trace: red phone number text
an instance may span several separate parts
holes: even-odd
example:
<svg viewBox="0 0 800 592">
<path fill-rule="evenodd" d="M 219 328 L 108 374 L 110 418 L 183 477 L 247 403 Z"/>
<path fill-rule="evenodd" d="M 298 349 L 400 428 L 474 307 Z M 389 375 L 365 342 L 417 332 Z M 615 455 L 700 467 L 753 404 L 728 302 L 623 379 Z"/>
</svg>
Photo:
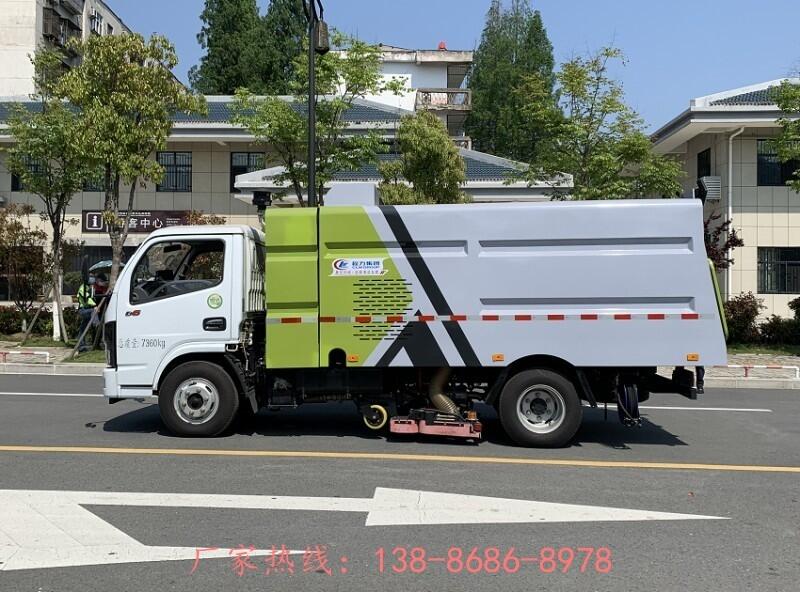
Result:
<svg viewBox="0 0 800 592">
<path fill-rule="evenodd" d="M 449 547 L 444 555 L 432 555 L 423 547 L 398 546 L 391 549 L 381 547 L 375 550 L 378 572 L 382 574 L 424 573 L 431 567 L 440 565 L 451 574 L 497 574 L 502 573 L 513 574 L 529 566 L 544 574 L 559 573 L 567 573 L 574 571 L 607 574 L 613 570 L 612 551 L 607 547 L 543 547 L 528 555 L 513 547 L 504 550 L 498 547 L 473 548 Z"/>
</svg>

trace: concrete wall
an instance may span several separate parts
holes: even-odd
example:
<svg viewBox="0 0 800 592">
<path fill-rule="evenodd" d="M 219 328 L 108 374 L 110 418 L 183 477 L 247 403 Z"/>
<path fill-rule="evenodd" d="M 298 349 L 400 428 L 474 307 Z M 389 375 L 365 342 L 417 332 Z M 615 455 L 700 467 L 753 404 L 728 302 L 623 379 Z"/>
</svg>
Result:
<svg viewBox="0 0 800 592">
<path fill-rule="evenodd" d="M 767 309 L 763 312 L 764 316 L 775 314 L 782 316 L 793 316 L 787 304 L 800 294 L 758 294 L 758 247 L 800 247 L 800 195 L 786 187 L 757 186 L 757 140 L 773 137 L 778 133 L 777 128 L 750 128 L 733 140 L 733 181 L 732 186 L 733 224 L 746 245 L 734 250 L 733 255 L 735 262 L 731 270 L 731 295 L 751 291 L 763 300 Z M 721 176 L 723 195 L 721 202 L 709 202 L 706 206 L 706 215 L 718 210 L 725 218 L 727 211 L 728 177 L 728 134 L 703 134 L 688 142 L 686 152 L 683 156 L 683 167 L 687 174 L 684 184 L 685 195 L 690 195 L 697 177 L 697 154 L 707 148 L 711 148 L 712 175 Z M 725 287 L 724 274 L 721 274 L 721 288 Z"/>
<path fill-rule="evenodd" d="M 42 6 L 40 0 L 0 0 L 0 96 L 25 96 L 33 92 L 33 68 L 28 56 L 36 51 L 37 40 L 41 37 L 42 23 Z"/>
</svg>

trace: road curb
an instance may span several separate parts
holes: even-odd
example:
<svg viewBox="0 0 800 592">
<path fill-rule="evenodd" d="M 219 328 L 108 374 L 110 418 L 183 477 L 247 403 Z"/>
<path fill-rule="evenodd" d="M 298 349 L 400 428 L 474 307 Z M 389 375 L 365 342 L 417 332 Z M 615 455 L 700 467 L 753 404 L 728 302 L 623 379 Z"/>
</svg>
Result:
<svg viewBox="0 0 800 592">
<path fill-rule="evenodd" d="M 792 379 L 741 378 L 714 378 L 706 377 L 704 384 L 707 388 L 758 389 L 800 389 L 800 380 Z"/>
<path fill-rule="evenodd" d="M 105 365 L 101 364 L 77 363 L 43 364 L 7 363 L 0 363 L 0 374 L 54 375 L 95 376 L 101 376 Z"/>
</svg>

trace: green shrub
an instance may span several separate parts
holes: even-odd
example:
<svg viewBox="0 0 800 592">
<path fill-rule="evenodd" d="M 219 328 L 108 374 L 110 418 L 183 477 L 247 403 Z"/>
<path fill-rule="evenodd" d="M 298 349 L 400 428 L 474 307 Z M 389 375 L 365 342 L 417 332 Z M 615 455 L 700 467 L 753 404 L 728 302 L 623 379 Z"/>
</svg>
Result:
<svg viewBox="0 0 800 592">
<path fill-rule="evenodd" d="M 795 319 L 800 320 L 800 297 L 791 300 L 788 304 L 789 308 L 793 311 Z"/>
<path fill-rule="evenodd" d="M 51 309 L 45 308 L 41 313 L 39 318 L 32 332 L 35 336 L 51 336 L 53 331 L 52 314 Z M 65 324 L 69 338 L 74 339 L 77 335 L 80 324 L 80 319 L 77 309 L 73 307 L 65 307 L 63 310 Z"/>
<path fill-rule="evenodd" d="M 759 299 L 751 291 L 732 298 L 723 304 L 729 330 L 729 341 L 733 343 L 757 343 L 760 337 L 756 321 L 760 311 L 764 309 L 763 300 Z"/>
<path fill-rule="evenodd" d="M 22 329 L 22 318 L 18 310 L 15 306 L 5 306 L 0 308 L 0 334 L 8 335 L 20 332 Z"/>
<path fill-rule="evenodd" d="M 771 315 L 768 320 L 761 324 L 760 328 L 761 338 L 765 344 L 776 345 L 796 345 L 800 344 L 800 321 L 796 318 L 789 319 L 780 317 L 776 315 Z"/>
</svg>

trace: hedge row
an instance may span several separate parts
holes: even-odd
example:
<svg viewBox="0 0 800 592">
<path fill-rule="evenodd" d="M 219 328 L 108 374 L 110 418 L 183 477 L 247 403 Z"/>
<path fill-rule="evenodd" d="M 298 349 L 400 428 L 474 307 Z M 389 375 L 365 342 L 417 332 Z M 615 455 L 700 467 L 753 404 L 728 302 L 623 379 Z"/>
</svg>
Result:
<svg viewBox="0 0 800 592">
<path fill-rule="evenodd" d="M 758 323 L 758 316 L 764 308 L 763 301 L 750 292 L 732 298 L 724 304 L 726 317 L 729 329 L 729 343 L 751 344 L 784 345 L 800 345 L 800 298 L 795 299 L 788 304 L 794 314 L 794 318 L 785 318 L 773 315 L 763 322 Z"/>
<path fill-rule="evenodd" d="M 11 335 L 24 332 L 23 328 L 24 320 L 30 322 L 33 318 L 35 314 L 35 310 L 30 311 L 25 315 L 17 308 L 13 306 L 0 307 L 0 334 L 5 335 Z M 39 336 L 47 336 L 52 335 L 52 316 L 50 308 L 45 308 L 40 315 L 33 330 L 32 334 Z M 80 318 L 76 308 L 72 307 L 64 307 L 64 318 L 67 328 L 68 333 L 71 338 L 77 334 L 80 324 Z"/>
</svg>

